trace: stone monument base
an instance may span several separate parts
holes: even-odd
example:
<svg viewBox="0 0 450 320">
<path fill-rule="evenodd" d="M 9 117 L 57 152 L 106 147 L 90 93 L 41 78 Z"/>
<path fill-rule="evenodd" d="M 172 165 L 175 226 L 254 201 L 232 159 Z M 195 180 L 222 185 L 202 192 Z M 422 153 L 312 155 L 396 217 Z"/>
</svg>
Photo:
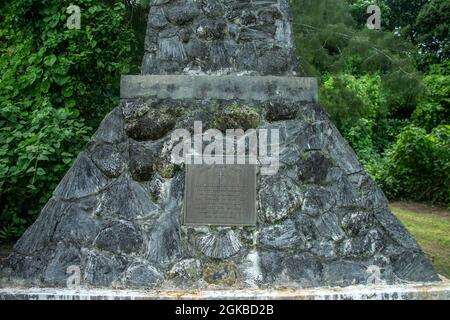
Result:
<svg viewBox="0 0 450 320">
<path fill-rule="evenodd" d="M 236 290 L 185 290 L 179 291 L 137 290 L 86 289 L 40 288 L 0 288 L 0 300 L 450 300 L 450 280 L 439 283 L 421 283 L 398 285 L 367 286 L 361 285 L 345 287 L 314 288 L 308 289 L 280 289 L 264 290 L 258 289 Z"/>
</svg>

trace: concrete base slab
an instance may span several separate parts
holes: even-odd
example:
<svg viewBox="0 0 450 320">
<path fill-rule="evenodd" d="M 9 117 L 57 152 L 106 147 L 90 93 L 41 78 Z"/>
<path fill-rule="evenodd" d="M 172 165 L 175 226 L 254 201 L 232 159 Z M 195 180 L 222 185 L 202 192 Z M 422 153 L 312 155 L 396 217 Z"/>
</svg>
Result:
<svg viewBox="0 0 450 320">
<path fill-rule="evenodd" d="M 264 290 L 258 289 L 234 290 L 173 291 L 137 290 L 86 289 L 44 288 L 0 288 L 0 300 L 208 300 L 295 300 L 450 300 L 450 281 L 445 281 L 441 283 L 423 284 L 411 284 L 387 286 L 353 286 L 342 288 L 283 289 Z"/>
</svg>

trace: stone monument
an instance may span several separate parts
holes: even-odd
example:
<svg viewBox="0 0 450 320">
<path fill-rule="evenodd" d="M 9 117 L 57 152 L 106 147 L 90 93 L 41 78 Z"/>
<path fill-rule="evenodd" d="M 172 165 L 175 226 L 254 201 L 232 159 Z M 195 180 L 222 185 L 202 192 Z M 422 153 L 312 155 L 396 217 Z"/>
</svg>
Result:
<svg viewBox="0 0 450 320">
<path fill-rule="evenodd" d="M 258 288 L 343 286 L 369 283 L 372 270 L 378 270 L 377 280 L 387 284 L 440 281 L 437 274 L 414 239 L 391 213 L 385 196 L 363 169 L 355 154 L 318 103 L 316 79 L 299 77 L 292 32 L 288 0 L 152 0 L 150 9 L 141 76 L 123 76 L 121 90 L 122 104 L 106 116 L 95 135 L 56 189 L 39 217 L 17 243 L 2 272 L 2 282 L 17 285 L 66 286 L 68 267 L 79 267 L 82 287 L 179 289 L 190 288 Z M 222 132 L 234 128 L 278 131 L 279 164 L 275 174 L 262 175 L 264 164 L 227 166 L 177 164 L 172 161 L 172 152 L 175 146 L 172 133 L 180 128 L 195 135 L 195 122 L 201 122 L 203 130 L 214 128 Z"/>
</svg>

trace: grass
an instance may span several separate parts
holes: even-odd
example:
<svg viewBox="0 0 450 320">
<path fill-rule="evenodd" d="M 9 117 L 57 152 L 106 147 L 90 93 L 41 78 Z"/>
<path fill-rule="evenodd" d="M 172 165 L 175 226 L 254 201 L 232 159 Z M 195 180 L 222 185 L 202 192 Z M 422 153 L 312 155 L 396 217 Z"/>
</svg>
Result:
<svg viewBox="0 0 450 320">
<path fill-rule="evenodd" d="M 450 216 L 448 211 L 444 209 L 436 211 L 431 208 L 427 208 L 421 205 L 418 210 L 411 209 L 410 206 L 403 206 L 396 204 L 392 204 L 391 207 L 393 213 L 397 216 L 416 239 L 426 254 L 432 257 L 433 264 L 438 273 L 450 279 Z"/>
</svg>

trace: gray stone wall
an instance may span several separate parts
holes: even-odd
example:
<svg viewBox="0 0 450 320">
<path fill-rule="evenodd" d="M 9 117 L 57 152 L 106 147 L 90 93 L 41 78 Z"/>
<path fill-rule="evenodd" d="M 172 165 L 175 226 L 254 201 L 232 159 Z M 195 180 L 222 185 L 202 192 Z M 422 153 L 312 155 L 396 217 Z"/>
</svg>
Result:
<svg viewBox="0 0 450 320">
<path fill-rule="evenodd" d="M 308 94 L 308 81 L 298 81 L 298 92 L 286 99 L 281 95 L 267 93 L 294 81 L 282 78 L 265 87 L 266 78 L 252 78 L 254 91 L 238 99 L 222 97 L 220 81 L 209 81 L 219 87 L 209 89 L 207 98 L 184 99 L 182 95 L 158 96 L 152 85 L 164 82 L 165 77 L 152 76 L 146 79 L 127 77 L 125 87 L 131 88 L 120 106 L 106 117 L 92 140 L 59 185 L 38 219 L 17 243 L 4 271 L 3 281 L 8 283 L 66 286 L 68 265 L 80 266 L 83 286 L 92 287 L 187 289 L 200 288 L 250 288 L 340 286 L 368 283 L 370 266 L 380 267 L 380 281 L 395 283 L 407 281 L 439 281 L 435 271 L 413 238 L 389 210 L 387 200 L 382 192 L 365 173 L 353 151 L 314 99 L 315 94 Z M 171 163 L 170 156 L 175 143 L 171 138 L 172 131 L 178 127 L 192 131 L 194 121 L 203 121 L 204 130 L 215 128 L 222 130 L 233 127 L 280 130 L 280 170 L 275 176 L 257 175 L 257 227 L 233 227 L 183 226 L 182 221 L 184 186 L 184 167 Z M 182 88 L 186 96 L 192 96 L 197 89 L 190 76 L 178 77 L 171 90 L 177 92 Z M 233 84 L 233 76 L 222 80 Z M 240 84 L 243 77 L 235 77 L 236 84 Z"/>
<path fill-rule="evenodd" d="M 294 51 L 293 36 L 290 20 L 288 0 L 152 0 L 145 43 L 145 54 L 142 66 L 142 74 L 236 74 L 259 75 L 295 75 L 298 70 L 296 57 Z"/>
</svg>

